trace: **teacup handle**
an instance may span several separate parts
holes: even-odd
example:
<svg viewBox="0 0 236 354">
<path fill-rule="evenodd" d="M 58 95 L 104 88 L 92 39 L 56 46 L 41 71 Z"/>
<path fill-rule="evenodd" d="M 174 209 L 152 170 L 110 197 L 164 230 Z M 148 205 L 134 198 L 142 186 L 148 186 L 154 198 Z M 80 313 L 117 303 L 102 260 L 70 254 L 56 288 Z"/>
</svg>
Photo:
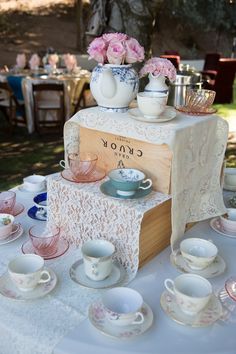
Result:
<svg viewBox="0 0 236 354">
<path fill-rule="evenodd" d="M 61 160 L 59 163 L 59 164 L 62 168 L 66 169 L 66 164 L 65 160 Z"/>
<path fill-rule="evenodd" d="M 15 226 L 15 229 L 11 231 L 10 235 L 16 232 L 18 232 L 20 228 L 20 224 L 15 224 L 16 228 Z"/>
<path fill-rule="evenodd" d="M 39 281 L 37 282 L 40 283 L 45 283 L 49 281 L 50 281 L 51 277 L 50 273 L 46 270 L 43 270 L 41 273 L 41 277 Z M 44 279 L 42 278 L 45 274 L 47 276 L 48 277 Z"/>
<path fill-rule="evenodd" d="M 148 183 L 148 185 L 146 186 L 142 186 L 142 185 L 138 188 L 140 189 L 144 189 L 143 190 L 149 189 L 152 185 L 152 180 L 151 179 L 147 179 L 143 181 L 142 180 L 142 184 L 146 184 Z"/>
<path fill-rule="evenodd" d="M 136 312 L 136 319 L 131 323 L 134 324 L 140 324 L 144 322 L 144 317 L 142 313 L 140 312 Z"/>
<path fill-rule="evenodd" d="M 174 290 L 174 283 L 172 279 L 167 278 L 164 282 L 164 284 L 166 288 L 171 294 L 175 295 L 173 288 Z"/>
</svg>

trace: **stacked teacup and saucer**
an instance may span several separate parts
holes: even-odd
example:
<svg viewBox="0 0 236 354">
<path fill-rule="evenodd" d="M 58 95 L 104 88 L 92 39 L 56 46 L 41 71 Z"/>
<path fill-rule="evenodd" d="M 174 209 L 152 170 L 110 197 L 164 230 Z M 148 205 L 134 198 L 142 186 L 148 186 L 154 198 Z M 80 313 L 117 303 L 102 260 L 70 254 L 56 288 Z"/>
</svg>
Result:
<svg viewBox="0 0 236 354">
<path fill-rule="evenodd" d="M 19 238 L 23 233 L 23 229 L 20 223 L 15 223 L 15 219 L 13 215 L 5 213 L 0 213 L 0 245 L 2 245 L 13 241 Z"/>
</svg>

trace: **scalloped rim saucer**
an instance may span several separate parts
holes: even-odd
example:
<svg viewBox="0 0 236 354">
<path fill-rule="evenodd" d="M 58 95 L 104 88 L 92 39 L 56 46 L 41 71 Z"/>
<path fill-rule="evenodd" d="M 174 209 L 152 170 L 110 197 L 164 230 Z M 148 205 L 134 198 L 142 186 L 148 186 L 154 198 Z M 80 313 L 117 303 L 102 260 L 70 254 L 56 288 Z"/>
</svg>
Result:
<svg viewBox="0 0 236 354">
<path fill-rule="evenodd" d="M 124 196 L 117 194 L 117 191 L 110 182 L 111 181 L 106 181 L 100 185 L 100 190 L 103 194 L 116 199 L 136 199 L 144 197 L 150 194 L 152 190 L 152 187 L 149 188 L 144 190 L 145 189 L 138 189 L 133 195 L 129 196 Z"/>
<path fill-rule="evenodd" d="M 195 315 L 187 315 L 180 309 L 175 300 L 175 297 L 167 291 L 164 291 L 161 296 L 160 303 L 163 310 L 171 319 L 180 324 L 193 327 L 204 327 L 212 325 L 215 322 L 222 316 L 222 306 L 220 300 L 213 294 L 205 308 Z"/>
<path fill-rule="evenodd" d="M 205 112 L 201 111 L 193 111 L 187 106 L 178 106 L 174 108 L 180 112 L 188 115 L 199 116 L 203 116 L 213 114 L 217 112 L 217 111 L 218 110 L 213 107 L 208 107 Z"/>
<path fill-rule="evenodd" d="M 179 250 L 176 255 L 172 254 L 171 253 L 170 258 L 171 264 L 176 267 L 175 268 L 181 272 L 186 273 L 191 273 L 199 275 L 206 278 L 212 278 L 221 274 L 225 272 L 226 266 L 225 262 L 223 259 L 220 255 L 217 255 L 215 259 L 207 268 L 200 270 L 194 270 L 190 268 L 184 258 L 181 254 Z"/>
<path fill-rule="evenodd" d="M 217 232 L 217 233 L 227 237 L 236 238 L 236 233 L 232 233 L 224 231 L 221 225 L 219 219 L 220 221 L 219 217 L 217 217 L 215 218 L 210 221 L 210 225 L 213 230 Z"/>
<path fill-rule="evenodd" d="M 106 173 L 104 170 L 100 169 L 96 169 L 86 178 L 78 180 L 75 179 L 70 169 L 66 169 L 61 172 L 61 174 L 62 178 L 71 182 L 78 183 L 90 183 L 98 181 L 104 178 L 106 174 Z"/>
<path fill-rule="evenodd" d="M 40 256 L 45 259 L 43 260 L 48 260 L 60 257 L 61 256 L 65 253 L 66 253 L 69 248 L 69 242 L 66 240 L 61 238 L 58 243 L 58 247 L 57 251 L 53 254 L 49 256 Z M 23 254 L 34 254 L 38 255 L 38 254 L 33 247 L 33 246 L 30 240 L 29 240 L 22 244 L 22 245 L 21 249 Z"/>
<path fill-rule="evenodd" d="M 227 292 L 229 296 L 232 300 L 236 301 L 236 278 L 231 277 L 227 279 L 225 283 L 225 289 Z"/>
<path fill-rule="evenodd" d="M 55 287 L 57 283 L 57 277 L 53 270 L 49 268 L 45 267 L 45 269 L 49 271 L 51 278 L 49 282 L 40 284 L 37 285 L 36 288 L 31 291 L 26 292 L 22 291 L 20 291 L 12 281 L 9 276 L 8 272 L 4 273 L 0 278 L 0 294 L 4 296 L 5 297 L 15 300 L 27 301 L 28 300 L 33 300 L 44 296 L 51 292 Z"/>
<path fill-rule="evenodd" d="M 153 313 L 150 307 L 144 302 L 141 311 L 144 316 L 144 322 L 141 324 L 137 324 L 122 326 L 118 326 L 112 323 L 107 319 L 104 307 L 100 301 L 91 305 L 89 309 L 89 319 L 92 325 L 96 328 L 102 333 L 111 337 L 116 338 L 123 339 L 131 339 L 142 334 L 150 328 L 153 322 Z"/>
<path fill-rule="evenodd" d="M 165 110 L 156 118 L 148 118 L 144 117 L 144 116 L 139 109 L 140 108 L 133 108 L 129 109 L 128 113 L 130 114 L 133 119 L 144 122 L 155 123 L 160 123 L 169 121 L 175 118 L 176 116 L 176 112 L 174 108 L 170 106 L 166 106 Z"/>
<path fill-rule="evenodd" d="M 99 281 L 94 281 L 88 278 L 86 275 L 84 271 L 84 267 L 83 260 L 78 260 L 71 266 L 70 271 L 70 275 L 71 279 L 80 285 L 87 288 L 94 289 L 103 289 L 121 285 L 124 281 L 127 274 L 126 270 L 125 269 L 119 262 L 115 261 L 113 264 L 113 268 L 111 273 L 106 279 Z"/>
<path fill-rule="evenodd" d="M 13 224 L 13 226 L 20 225 L 19 230 L 16 231 L 9 235 L 7 238 L 0 240 L 0 246 L 14 241 L 19 238 L 23 234 L 24 230 L 21 224 L 19 223 L 17 224 Z"/>
</svg>

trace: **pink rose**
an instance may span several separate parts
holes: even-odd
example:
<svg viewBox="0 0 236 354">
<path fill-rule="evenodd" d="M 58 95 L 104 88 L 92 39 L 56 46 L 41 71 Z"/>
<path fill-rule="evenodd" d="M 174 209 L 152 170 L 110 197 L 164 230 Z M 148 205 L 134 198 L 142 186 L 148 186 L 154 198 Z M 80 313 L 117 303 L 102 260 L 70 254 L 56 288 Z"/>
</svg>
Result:
<svg viewBox="0 0 236 354">
<path fill-rule="evenodd" d="M 112 40 L 122 41 L 126 40 L 128 38 L 126 34 L 120 33 L 105 33 L 107 34 L 103 34 L 102 38 L 107 42 L 114 41 Z"/>
<path fill-rule="evenodd" d="M 118 40 L 112 40 L 109 44 L 107 51 L 107 55 L 108 61 L 110 64 L 116 64 L 118 65 L 123 64 L 126 52 L 124 47 L 122 43 Z"/>
<path fill-rule="evenodd" d="M 29 61 L 29 65 L 31 70 L 35 70 L 38 69 L 39 65 L 40 67 L 40 56 L 39 58 L 38 53 L 37 55 L 36 53 L 32 55 Z"/>
<path fill-rule="evenodd" d="M 26 56 L 23 52 L 22 54 L 17 54 L 16 61 L 16 66 L 21 69 L 24 69 L 26 65 Z"/>
<path fill-rule="evenodd" d="M 65 65 L 68 71 L 72 71 L 76 69 L 77 65 L 77 61 L 76 56 L 68 53 L 69 54 L 65 54 L 63 57 Z"/>
<path fill-rule="evenodd" d="M 50 54 L 48 58 L 48 62 L 52 67 L 56 67 L 57 62 L 58 64 L 59 58 L 57 54 Z"/>
<path fill-rule="evenodd" d="M 150 73 L 154 75 L 154 76 L 158 76 L 161 75 L 167 77 L 172 83 L 176 78 L 176 70 L 174 66 L 168 59 L 162 58 L 153 57 L 147 61 L 143 67 L 140 71 L 139 75 L 142 77 Z"/>
<path fill-rule="evenodd" d="M 89 59 L 95 59 L 98 63 L 102 63 L 103 64 L 106 58 L 106 44 L 103 38 L 101 37 L 97 38 L 95 38 L 90 44 L 88 48 Z"/>
<path fill-rule="evenodd" d="M 135 38 L 130 38 L 125 42 L 126 52 L 125 61 L 128 63 L 142 62 L 144 59 L 144 49 Z"/>
</svg>

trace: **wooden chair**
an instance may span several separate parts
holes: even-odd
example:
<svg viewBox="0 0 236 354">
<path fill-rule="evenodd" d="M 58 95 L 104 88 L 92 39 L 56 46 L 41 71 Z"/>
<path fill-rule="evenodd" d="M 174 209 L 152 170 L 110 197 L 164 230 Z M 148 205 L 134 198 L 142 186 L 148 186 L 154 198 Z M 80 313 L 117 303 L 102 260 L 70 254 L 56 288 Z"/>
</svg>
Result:
<svg viewBox="0 0 236 354">
<path fill-rule="evenodd" d="M 65 115 L 64 92 L 64 84 L 48 83 L 33 84 L 32 87 L 33 92 L 34 112 L 34 120 L 36 131 L 40 134 L 45 133 L 62 132 L 65 120 Z"/>
<path fill-rule="evenodd" d="M 96 102 L 93 98 L 91 94 L 90 87 L 89 83 L 85 82 L 82 87 L 75 96 L 74 109 L 74 114 L 81 109 L 97 106 Z"/>
<path fill-rule="evenodd" d="M 204 65 L 202 73 L 204 79 L 205 78 L 215 79 L 218 70 L 218 66 L 221 55 L 220 53 L 207 53 L 205 57 Z"/>
</svg>

